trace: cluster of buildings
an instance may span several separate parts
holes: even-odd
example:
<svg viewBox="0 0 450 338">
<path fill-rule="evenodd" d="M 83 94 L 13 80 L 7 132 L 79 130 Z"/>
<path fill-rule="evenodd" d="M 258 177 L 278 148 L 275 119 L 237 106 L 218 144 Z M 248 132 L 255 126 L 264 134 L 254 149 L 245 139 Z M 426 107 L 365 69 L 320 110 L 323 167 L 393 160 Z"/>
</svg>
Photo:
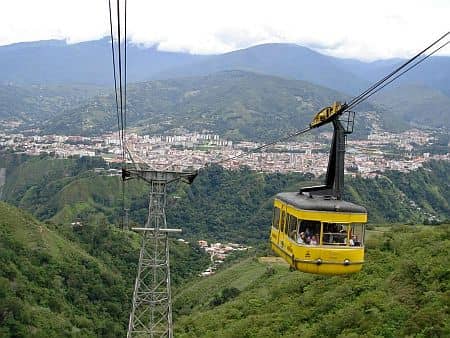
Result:
<svg viewBox="0 0 450 338">
<path fill-rule="evenodd" d="M 220 243 L 211 243 L 209 246 L 207 240 L 199 240 L 198 244 L 200 248 L 210 255 L 211 261 L 211 265 L 204 271 L 199 275 L 203 277 L 209 276 L 214 274 L 219 265 L 223 263 L 228 256 L 232 253 L 236 251 L 245 251 L 251 248 L 241 244 L 231 243 L 224 244 Z"/>
<path fill-rule="evenodd" d="M 229 169 L 237 169 L 242 166 L 247 166 L 251 169 L 259 172 L 282 173 L 292 172 L 309 173 L 318 176 L 326 172 L 328 160 L 328 153 L 332 137 L 331 133 L 322 133 L 313 141 L 285 142 L 274 145 L 262 152 L 250 152 L 263 143 L 249 142 L 234 142 L 222 139 L 219 135 L 204 132 L 170 136 L 156 136 L 127 134 L 126 144 L 134 161 L 146 164 L 153 168 L 198 169 L 208 164 L 221 161 L 221 165 Z M 349 138 L 347 144 L 346 161 L 348 174 L 370 177 L 388 170 L 410 171 L 420 167 L 430 159 L 450 160 L 449 153 L 442 155 L 418 154 L 413 152 L 414 147 L 432 145 L 433 137 L 428 131 L 412 130 L 397 134 L 376 130 L 365 140 L 356 140 Z M 63 158 L 71 156 L 102 156 L 106 161 L 115 162 L 122 161 L 121 141 L 117 133 L 111 133 L 96 137 L 49 135 L 35 135 L 13 134 L 0 131 L 0 146 L 33 155 L 48 153 Z"/>
</svg>

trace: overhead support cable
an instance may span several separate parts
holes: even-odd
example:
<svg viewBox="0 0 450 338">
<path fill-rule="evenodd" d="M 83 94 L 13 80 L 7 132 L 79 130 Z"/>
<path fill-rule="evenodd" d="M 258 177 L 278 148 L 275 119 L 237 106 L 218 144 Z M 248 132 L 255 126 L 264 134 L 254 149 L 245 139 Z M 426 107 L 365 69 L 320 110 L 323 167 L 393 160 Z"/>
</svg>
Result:
<svg viewBox="0 0 450 338">
<path fill-rule="evenodd" d="M 124 3 L 124 56 L 124 123 L 123 128 L 125 136 L 124 137 L 126 143 L 127 116 L 127 0 L 125 0 Z M 125 167 L 126 165 L 126 160 L 125 162 Z"/>
<path fill-rule="evenodd" d="M 390 81 L 390 83 L 408 71 L 413 68 L 423 60 L 406 69 L 406 70 L 399 75 L 398 74 L 401 70 L 405 68 L 419 58 L 425 53 L 429 50 L 447 37 L 450 33 L 450 32 L 447 32 L 424 49 L 398 67 L 390 73 L 378 81 L 360 94 L 351 100 L 347 105 L 346 110 L 349 110 L 364 101 L 371 96 L 374 91 L 378 91 L 379 89 L 384 88 L 386 82 Z M 435 51 L 431 54 L 424 58 L 424 60 L 448 44 L 448 42 L 442 46 Z"/>
<path fill-rule="evenodd" d="M 108 0 L 111 43 L 111 49 L 113 66 L 114 86 L 118 131 L 118 135 L 121 152 L 122 171 L 126 170 L 127 160 L 127 154 L 130 154 L 127 150 L 126 127 L 126 113 L 127 107 L 126 103 L 127 87 L 127 5 L 127 0 L 124 1 L 124 24 L 123 28 L 124 32 L 124 44 L 123 48 L 122 45 L 121 4 L 120 0 L 116 0 L 117 28 L 117 41 L 115 49 L 114 36 L 114 29 L 111 0 Z M 125 187 L 124 180 L 122 180 L 122 223 L 124 226 L 125 220 Z M 122 59 L 122 47 L 124 54 Z M 116 61 L 116 52 L 117 54 L 117 64 Z"/>
<path fill-rule="evenodd" d="M 121 51 L 122 47 L 121 33 L 121 29 L 120 20 L 121 22 L 120 13 L 120 0 L 116 0 L 117 14 L 117 23 L 118 45 L 118 61 L 119 65 L 118 69 L 119 73 L 119 80 L 120 108 L 121 126 L 122 134 L 121 132 L 122 142 L 122 161 L 124 164 L 125 160 L 124 134 L 123 99 L 123 93 L 122 70 L 122 55 Z"/>
<path fill-rule="evenodd" d="M 442 49 L 450 43 L 450 41 L 449 41 L 437 48 L 421 59 L 420 59 L 398 74 L 380 87 L 379 87 L 375 90 L 369 93 L 361 99 L 353 104 L 352 107 L 354 107 L 372 96 L 400 77 L 410 70 L 414 68 L 421 63 L 431 56 L 438 52 L 438 51 Z"/>
<path fill-rule="evenodd" d="M 109 10 L 110 33 L 111 41 L 112 66 L 113 66 L 114 87 L 115 101 L 116 106 L 117 122 L 119 138 L 119 142 L 121 149 L 122 147 L 122 141 L 121 132 L 122 130 L 120 120 L 121 113 L 119 111 L 119 106 L 118 87 L 116 71 L 115 53 L 113 28 L 112 15 L 111 0 L 108 0 Z"/>
</svg>

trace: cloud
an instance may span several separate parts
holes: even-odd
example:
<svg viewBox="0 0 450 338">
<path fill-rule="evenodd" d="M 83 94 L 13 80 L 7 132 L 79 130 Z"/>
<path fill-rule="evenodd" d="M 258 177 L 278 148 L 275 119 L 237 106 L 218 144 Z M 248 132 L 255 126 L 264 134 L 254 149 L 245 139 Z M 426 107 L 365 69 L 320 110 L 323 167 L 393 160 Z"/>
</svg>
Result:
<svg viewBox="0 0 450 338">
<path fill-rule="evenodd" d="M 352 0 L 343 1 L 323 0 L 308 1 L 288 0 L 207 0 L 166 0 L 162 1 L 128 0 L 128 35 L 133 42 L 150 45 L 157 44 L 159 49 L 171 51 L 184 51 L 203 54 L 221 53 L 262 43 L 275 42 L 295 43 L 308 46 L 335 56 L 360 58 L 366 60 L 394 57 L 407 57 L 449 29 L 450 1 L 442 0 L 421 1 L 387 0 L 370 1 Z M 46 0 L 34 1 L 16 0 L 3 3 L 0 15 L 0 44 L 53 38 L 66 39 L 70 43 L 101 38 L 109 33 L 108 1 L 104 0 Z M 442 52 L 450 56 L 450 46 Z"/>
</svg>

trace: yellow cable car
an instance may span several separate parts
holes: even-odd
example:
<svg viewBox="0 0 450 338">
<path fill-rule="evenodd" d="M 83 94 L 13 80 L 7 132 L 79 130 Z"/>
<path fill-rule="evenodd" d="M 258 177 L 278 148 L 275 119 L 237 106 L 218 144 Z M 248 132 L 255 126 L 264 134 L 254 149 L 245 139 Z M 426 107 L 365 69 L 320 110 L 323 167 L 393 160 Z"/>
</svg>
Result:
<svg viewBox="0 0 450 338">
<path fill-rule="evenodd" d="M 311 273 L 332 275 L 352 273 L 360 271 L 364 260 L 364 225 L 367 221 L 367 213 L 365 208 L 352 203 L 321 196 L 310 197 L 294 192 L 277 193 L 274 203 L 274 208 L 271 232 L 271 246 L 273 251 L 288 262 L 292 268 L 305 272 Z"/>
<path fill-rule="evenodd" d="M 348 112 L 346 129 L 338 118 L 345 112 L 347 105 L 335 102 L 332 106 L 322 109 L 315 117 L 309 127 L 313 129 L 328 123 L 333 123 L 334 131 L 330 152 L 327 171 L 324 185 L 303 188 L 298 192 L 285 192 L 277 194 L 274 201 L 274 210 L 270 238 L 272 250 L 289 263 L 292 268 L 309 273 L 332 275 L 354 273 L 360 271 L 364 262 L 364 246 L 365 224 L 367 220 L 367 212 L 364 207 L 342 200 L 344 185 L 345 136 L 353 131 L 354 113 Z"/>
</svg>

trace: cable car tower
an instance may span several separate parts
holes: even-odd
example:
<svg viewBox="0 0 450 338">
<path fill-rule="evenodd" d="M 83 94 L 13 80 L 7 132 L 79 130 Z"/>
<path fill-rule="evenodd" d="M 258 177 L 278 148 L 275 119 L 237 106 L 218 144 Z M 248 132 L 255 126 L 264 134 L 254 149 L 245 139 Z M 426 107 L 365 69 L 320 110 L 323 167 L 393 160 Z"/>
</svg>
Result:
<svg viewBox="0 0 450 338">
<path fill-rule="evenodd" d="M 145 226 L 141 228 L 132 228 L 132 230 L 142 232 L 142 242 L 139 259 L 137 275 L 135 282 L 132 304 L 127 335 L 128 338 L 141 336 L 150 337 L 173 337 L 169 253 L 169 233 L 181 232 L 181 229 L 171 229 L 167 228 L 165 209 L 167 200 L 167 184 L 180 180 L 190 184 L 198 174 L 194 172 L 123 169 L 122 174 L 123 181 L 135 178 L 141 179 L 150 185 L 148 217 Z"/>
</svg>

